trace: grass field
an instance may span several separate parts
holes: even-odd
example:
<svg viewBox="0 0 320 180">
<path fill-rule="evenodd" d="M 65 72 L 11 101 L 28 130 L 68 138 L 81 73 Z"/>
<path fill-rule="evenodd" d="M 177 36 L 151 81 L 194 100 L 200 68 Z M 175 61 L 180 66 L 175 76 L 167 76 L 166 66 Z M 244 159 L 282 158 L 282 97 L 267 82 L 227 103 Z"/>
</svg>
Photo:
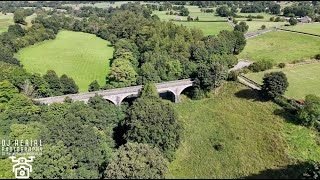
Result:
<svg viewBox="0 0 320 180">
<path fill-rule="evenodd" d="M 265 21 L 269 21 L 270 17 L 272 17 L 277 16 L 272 14 L 266 13 L 240 13 L 240 10 L 242 9 L 238 9 L 238 13 L 236 13 L 237 15 L 246 16 L 250 15 L 255 16 L 260 15 L 264 17 L 263 19 L 254 19 L 253 17 L 253 21 L 259 21 L 263 20 Z M 249 19 L 247 18 L 237 18 L 235 19 L 239 21 Z"/>
<path fill-rule="evenodd" d="M 14 24 L 13 19 L 13 13 L 8 13 L 5 15 L 1 13 L 0 14 L 0 33 L 7 31 L 9 26 L 13 24 Z"/>
<path fill-rule="evenodd" d="M 80 8 L 86 6 L 88 6 L 102 8 L 114 7 L 119 6 L 120 8 L 121 4 L 124 4 L 130 2 L 128 1 L 117 1 L 119 2 L 114 2 L 116 3 L 112 4 L 108 2 L 101 2 L 92 4 L 88 3 L 75 4 L 65 4 L 62 6 L 71 6 L 73 8 Z"/>
<path fill-rule="evenodd" d="M 257 82 L 262 83 L 262 79 L 265 73 L 269 72 L 278 71 L 283 71 L 287 76 L 289 83 L 288 91 L 284 94 L 287 96 L 292 98 L 303 99 L 305 98 L 305 95 L 310 94 L 315 94 L 320 96 L 320 80 L 317 75 L 319 74 L 320 70 L 320 63 L 311 63 L 313 64 L 298 65 L 281 69 L 274 69 L 263 72 L 255 73 L 251 73 L 246 75 L 247 77 L 256 81 Z"/>
<path fill-rule="evenodd" d="M 97 80 L 101 86 L 105 84 L 105 78 L 109 69 L 109 59 L 112 58 L 113 48 L 108 46 L 110 43 L 91 34 L 79 32 L 64 31 L 60 31 L 55 40 L 50 40 L 38 43 L 23 49 L 15 55 L 29 72 L 45 74 L 47 70 L 54 69 L 59 76 L 66 74 L 74 79 L 78 86 L 81 92 L 87 91 L 89 85 L 92 81 Z"/>
<path fill-rule="evenodd" d="M 281 31 L 273 31 L 247 40 L 247 43 L 244 50 L 237 56 L 241 59 L 246 59 L 251 61 L 266 60 L 276 63 L 285 62 L 283 63 L 291 62 L 295 60 L 304 59 L 308 59 L 316 54 L 320 52 L 320 38 L 304 35 L 293 33 Z"/>
<path fill-rule="evenodd" d="M 300 23 L 295 26 L 291 26 L 283 27 L 286 29 L 298 31 L 303 32 L 314 34 L 320 35 L 320 23 L 310 23 L 306 24 L 304 23 Z"/>
<path fill-rule="evenodd" d="M 181 103 L 174 105 L 180 119 L 184 126 L 183 141 L 176 153 L 176 159 L 170 163 L 169 170 L 166 178 L 241 178 L 256 175 L 266 178 L 274 175 L 270 173 L 264 175 L 262 172 L 268 169 L 275 171 L 281 166 L 286 166 L 298 160 L 304 161 L 307 159 L 320 160 L 320 148 L 316 143 L 315 137 L 315 132 L 307 128 L 289 123 L 281 116 L 273 114 L 281 108 L 271 102 L 261 102 L 255 99 L 256 93 L 248 89 L 243 86 L 232 82 L 225 85 L 220 94 L 211 98 L 193 101 L 186 99 Z M 218 141 L 223 145 L 224 149 L 217 151 L 213 147 Z"/>
<path fill-rule="evenodd" d="M 221 30 L 233 30 L 233 27 L 227 22 L 173 22 L 176 24 L 183 25 L 190 28 L 198 28 L 202 30 L 205 36 L 210 35 L 214 35 L 218 34 Z"/>
<path fill-rule="evenodd" d="M 274 27 L 277 26 L 287 24 L 287 22 L 271 22 L 255 21 L 245 21 L 247 25 L 249 25 L 248 33 L 249 32 L 255 31 L 260 29 L 262 25 L 265 25 L 267 29 L 268 28 Z"/>
<path fill-rule="evenodd" d="M 190 12 L 189 15 L 190 17 L 194 18 L 198 17 L 200 21 L 227 21 L 226 17 L 222 17 L 218 16 L 214 13 L 205 13 L 201 12 L 199 7 L 197 6 L 185 6 L 189 11 Z M 185 21 L 187 20 L 187 16 L 168 15 L 165 14 L 170 11 L 153 11 L 153 15 L 154 14 L 158 15 L 161 20 L 166 20 L 175 19 L 178 17 Z M 212 8 L 210 9 L 214 9 L 216 8 Z"/>
</svg>

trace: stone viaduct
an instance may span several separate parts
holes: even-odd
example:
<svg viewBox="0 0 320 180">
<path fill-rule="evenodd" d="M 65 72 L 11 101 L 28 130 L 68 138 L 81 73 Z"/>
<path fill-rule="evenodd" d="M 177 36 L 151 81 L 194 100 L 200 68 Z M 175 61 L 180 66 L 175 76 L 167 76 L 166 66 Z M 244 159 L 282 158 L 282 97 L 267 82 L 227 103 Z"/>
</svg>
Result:
<svg viewBox="0 0 320 180">
<path fill-rule="evenodd" d="M 143 85 L 138 85 L 140 86 L 135 86 L 120 88 L 111 89 L 99 91 L 89 92 L 84 93 L 72 94 L 60 96 L 51 97 L 35 99 L 33 100 L 38 101 L 41 103 L 48 104 L 56 103 L 54 102 L 60 103 L 64 102 L 65 98 L 68 97 L 72 99 L 74 101 L 81 101 L 88 102 L 89 98 L 95 96 L 96 94 L 100 95 L 105 99 L 110 101 L 116 105 L 120 105 L 123 100 L 127 97 L 136 97 L 141 89 Z M 193 86 L 193 81 L 190 79 L 185 79 L 181 80 L 171 81 L 160 83 L 155 84 L 156 87 L 158 92 L 161 93 L 165 92 L 169 92 L 173 93 L 174 97 L 175 97 L 174 102 L 179 102 L 180 100 L 180 95 L 184 89 L 188 87 Z"/>
</svg>

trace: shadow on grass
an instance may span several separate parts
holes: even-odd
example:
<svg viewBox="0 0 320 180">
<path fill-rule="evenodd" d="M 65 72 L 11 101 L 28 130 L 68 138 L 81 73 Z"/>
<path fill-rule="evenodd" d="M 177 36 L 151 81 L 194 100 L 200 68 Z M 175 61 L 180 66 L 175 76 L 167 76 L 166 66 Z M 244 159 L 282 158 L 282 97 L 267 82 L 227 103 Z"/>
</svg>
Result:
<svg viewBox="0 0 320 180">
<path fill-rule="evenodd" d="M 257 174 L 253 174 L 243 178 L 246 179 L 302 179 L 303 177 L 303 173 L 307 171 L 305 170 L 312 165 L 311 164 L 310 162 L 302 162 L 296 164 L 290 165 L 283 167 L 278 168 L 280 169 L 268 169 L 261 171 Z"/>
<path fill-rule="evenodd" d="M 274 115 L 279 116 L 285 119 L 286 122 L 292 123 L 296 125 L 301 125 L 298 118 L 297 117 L 296 112 L 292 112 L 288 110 L 281 108 L 282 109 L 277 109 L 273 111 Z"/>
<path fill-rule="evenodd" d="M 261 96 L 259 91 L 258 90 L 248 89 L 245 89 L 241 90 L 235 93 L 235 96 L 239 98 L 243 98 L 244 99 L 257 101 L 266 102 L 269 100 L 265 98 L 264 98 Z"/>
</svg>

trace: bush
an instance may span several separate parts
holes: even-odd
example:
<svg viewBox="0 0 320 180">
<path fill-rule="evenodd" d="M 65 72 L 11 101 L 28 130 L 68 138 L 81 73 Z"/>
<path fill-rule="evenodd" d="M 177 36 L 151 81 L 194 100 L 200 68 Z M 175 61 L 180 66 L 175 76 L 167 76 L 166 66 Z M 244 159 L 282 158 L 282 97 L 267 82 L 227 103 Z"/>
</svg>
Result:
<svg viewBox="0 0 320 180">
<path fill-rule="evenodd" d="M 266 27 L 267 26 L 263 25 L 261 27 L 262 30 L 266 29 Z"/>
<path fill-rule="evenodd" d="M 319 125 L 320 117 L 320 97 L 312 94 L 306 96 L 305 101 L 303 106 L 298 112 L 298 116 L 302 125 L 308 126 L 311 127 L 317 126 Z"/>
<path fill-rule="evenodd" d="M 239 72 L 237 71 L 230 71 L 228 75 L 228 79 L 226 80 L 233 81 L 237 81 L 237 77 L 239 74 Z"/>
<path fill-rule="evenodd" d="M 292 17 L 289 19 L 289 21 L 290 25 L 294 26 L 295 25 L 298 23 L 297 19 L 296 19 Z"/>
<path fill-rule="evenodd" d="M 255 62 L 250 65 L 249 68 L 252 72 L 258 72 L 267 70 L 272 68 L 273 66 L 273 64 L 272 63 L 268 61 L 263 60 L 261 61 Z"/>
<path fill-rule="evenodd" d="M 320 60 L 320 54 L 316 54 L 318 55 L 315 55 L 315 59 Z"/>
<path fill-rule="evenodd" d="M 279 63 L 278 66 L 279 68 L 283 68 L 287 65 L 284 63 Z"/>
<path fill-rule="evenodd" d="M 305 60 L 303 59 L 298 59 L 300 60 L 295 60 L 290 63 L 295 64 L 305 62 Z"/>
<path fill-rule="evenodd" d="M 253 19 L 252 18 L 248 18 L 247 21 L 252 21 Z"/>
<path fill-rule="evenodd" d="M 273 98 L 275 98 L 283 95 L 287 89 L 289 85 L 286 75 L 282 72 L 270 72 L 272 73 L 267 73 L 264 75 L 262 88 L 261 89 L 262 94 L 267 97 L 275 99 Z"/>
<path fill-rule="evenodd" d="M 273 22 L 275 19 L 274 17 L 270 17 L 270 19 L 269 20 Z"/>
</svg>

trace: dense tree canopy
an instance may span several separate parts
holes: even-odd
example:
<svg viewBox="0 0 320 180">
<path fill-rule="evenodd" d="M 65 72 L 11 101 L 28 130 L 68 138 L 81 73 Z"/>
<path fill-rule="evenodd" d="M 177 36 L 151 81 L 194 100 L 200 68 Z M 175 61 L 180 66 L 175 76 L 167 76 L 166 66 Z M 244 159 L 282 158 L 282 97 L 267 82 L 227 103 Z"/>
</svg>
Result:
<svg viewBox="0 0 320 180">
<path fill-rule="evenodd" d="M 130 142 L 145 143 L 158 148 L 163 152 L 167 158 L 172 159 L 173 157 L 173 152 L 176 150 L 180 143 L 181 129 L 181 125 L 178 123 L 177 116 L 171 104 L 162 100 L 158 97 L 154 96 L 149 96 L 144 93 L 138 98 L 128 110 L 128 117 L 125 121 L 125 125 L 127 129 L 127 131 L 125 135 L 125 139 Z M 152 89 L 149 85 L 144 87 L 150 87 L 147 89 Z"/>
<path fill-rule="evenodd" d="M 106 178 L 111 179 L 160 179 L 164 178 L 167 168 L 168 161 L 164 158 L 162 154 L 157 148 L 153 148 L 146 144 L 128 143 L 119 148 L 113 155 L 111 160 L 106 170 Z"/>
</svg>

